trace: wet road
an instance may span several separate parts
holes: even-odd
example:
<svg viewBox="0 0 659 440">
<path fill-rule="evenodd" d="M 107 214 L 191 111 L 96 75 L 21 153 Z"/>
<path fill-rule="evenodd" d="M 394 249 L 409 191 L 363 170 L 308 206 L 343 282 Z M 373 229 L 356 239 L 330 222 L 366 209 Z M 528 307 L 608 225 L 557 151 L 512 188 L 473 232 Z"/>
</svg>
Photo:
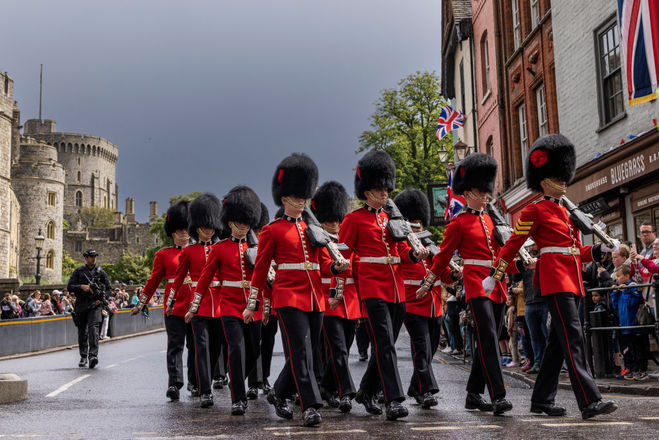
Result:
<svg viewBox="0 0 659 440">
<path fill-rule="evenodd" d="M 167 382 L 165 368 L 165 332 L 101 344 L 99 366 L 94 370 L 77 368 L 77 350 L 67 350 L 19 359 L 0 361 L 0 372 L 14 372 L 29 380 L 29 401 L 0 406 L 0 438 L 63 439 L 154 439 L 291 438 L 459 438 L 471 439 L 490 438 L 523 439 L 551 438 L 590 439 L 655 439 L 659 428 L 658 398 L 626 396 L 611 396 L 619 402 L 620 408 L 616 413 L 596 419 L 582 421 L 572 393 L 560 390 L 556 402 L 567 406 L 569 416 L 558 419 L 532 415 L 528 410 L 530 403 L 530 390 L 525 384 L 507 379 L 508 397 L 515 406 L 512 412 L 500 417 L 464 410 L 465 385 L 468 373 L 462 362 L 439 354 L 433 367 L 441 389 L 438 395 L 440 404 L 433 410 L 424 410 L 407 399 L 410 415 L 403 421 L 387 422 L 384 417 L 370 416 L 356 402 L 350 415 L 342 415 L 336 409 L 322 408 L 323 424 L 311 429 L 301 427 L 299 407 L 292 421 L 279 419 L 261 393 L 257 401 L 250 401 L 246 416 L 230 416 L 230 394 L 228 389 L 215 391 L 215 407 L 200 409 L 197 400 L 182 392 L 181 401 L 172 403 L 164 396 Z M 406 387 L 412 372 L 408 339 L 403 329 L 398 346 L 400 375 Z M 358 383 L 366 364 L 359 362 L 354 345 L 351 362 L 354 381 Z M 278 345 L 273 361 L 273 382 L 283 362 L 283 355 Z"/>
</svg>

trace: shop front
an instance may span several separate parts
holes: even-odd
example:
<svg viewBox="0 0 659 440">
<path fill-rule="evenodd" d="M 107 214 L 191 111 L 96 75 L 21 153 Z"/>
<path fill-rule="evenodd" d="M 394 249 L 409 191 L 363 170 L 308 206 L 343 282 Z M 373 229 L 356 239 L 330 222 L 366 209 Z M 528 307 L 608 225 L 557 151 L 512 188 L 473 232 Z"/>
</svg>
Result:
<svg viewBox="0 0 659 440">
<path fill-rule="evenodd" d="M 594 160 L 578 168 L 573 182 L 568 189 L 567 196 L 584 211 L 592 215 L 596 222 L 601 221 L 606 224 L 606 230 L 609 235 L 620 240 L 633 242 L 640 247 L 639 226 L 646 221 L 653 222 L 656 229 L 659 224 L 659 133 L 656 129 L 644 133 Z M 593 236 L 586 236 L 583 240 L 587 243 L 592 242 Z"/>
</svg>

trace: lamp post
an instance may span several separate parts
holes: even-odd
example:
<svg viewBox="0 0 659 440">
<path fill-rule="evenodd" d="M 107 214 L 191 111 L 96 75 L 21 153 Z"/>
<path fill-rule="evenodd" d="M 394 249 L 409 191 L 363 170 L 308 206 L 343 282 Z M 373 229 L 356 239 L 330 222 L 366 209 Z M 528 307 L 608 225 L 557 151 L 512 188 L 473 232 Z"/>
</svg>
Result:
<svg viewBox="0 0 659 440">
<path fill-rule="evenodd" d="M 448 160 L 448 158 L 449 152 L 445 149 L 443 145 L 441 145 L 438 151 L 438 155 L 439 159 L 442 164 L 446 164 Z"/>
<path fill-rule="evenodd" d="M 463 160 L 468 154 L 468 151 L 469 147 L 463 142 L 459 139 L 455 145 L 453 146 L 458 162 Z"/>
<path fill-rule="evenodd" d="M 36 284 L 39 285 L 41 280 L 41 271 L 40 266 L 41 258 L 41 250 L 43 249 L 43 245 L 45 240 L 45 238 L 42 234 L 41 228 L 40 230 L 39 228 L 38 235 L 34 237 L 35 243 L 35 247 L 37 251 L 36 260 L 36 274 L 35 276 Z"/>
</svg>

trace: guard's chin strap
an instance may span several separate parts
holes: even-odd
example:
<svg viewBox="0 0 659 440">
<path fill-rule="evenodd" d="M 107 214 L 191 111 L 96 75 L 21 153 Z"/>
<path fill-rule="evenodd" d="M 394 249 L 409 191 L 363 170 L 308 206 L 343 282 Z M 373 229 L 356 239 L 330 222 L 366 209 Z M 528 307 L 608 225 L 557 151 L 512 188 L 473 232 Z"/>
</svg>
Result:
<svg viewBox="0 0 659 440">
<path fill-rule="evenodd" d="M 544 184 L 545 183 L 550 187 L 557 191 L 562 191 L 560 192 L 564 193 L 568 190 L 566 185 L 561 185 L 557 184 L 549 178 L 547 178 L 543 179 Z"/>
<path fill-rule="evenodd" d="M 306 199 L 305 201 L 301 203 L 297 203 L 293 201 L 290 197 L 286 196 L 283 201 L 292 207 L 298 210 L 303 210 L 306 206 Z"/>
</svg>

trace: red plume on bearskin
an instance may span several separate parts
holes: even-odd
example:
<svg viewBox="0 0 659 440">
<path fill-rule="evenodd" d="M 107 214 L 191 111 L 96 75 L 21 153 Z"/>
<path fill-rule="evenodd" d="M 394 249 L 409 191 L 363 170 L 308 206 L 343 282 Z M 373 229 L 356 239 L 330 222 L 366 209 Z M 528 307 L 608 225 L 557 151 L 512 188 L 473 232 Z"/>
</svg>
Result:
<svg viewBox="0 0 659 440">
<path fill-rule="evenodd" d="M 282 207 L 281 198 L 285 196 L 293 196 L 305 199 L 310 199 L 317 185 L 318 179 L 318 168 L 312 159 L 304 154 L 298 153 L 295 153 L 285 158 L 277 167 L 272 180 L 272 193 L 275 204 Z"/>
<path fill-rule="evenodd" d="M 349 201 L 349 197 L 343 185 L 335 181 L 329 181 L 320 186 L 312 198 L 312 210 L 320 223 L 336 221 L 341 222 L 347 213 Z"/>
<path fill-rule="evenodd" d="M 164 225 L 164 229 L 167 236 L 171 236 L 175 231 L 182 229 L 187 229 L 188 225 L 188 210 L 190 202 L 186 201 L 179 201 L 168 208 L 166 215 L 166 220 Z"/>
<path fill-rule="evenodd" d="M 221 204 L 217 197 L 210 193 L 204 193 L 199 196 L 189 204 L 188 229 L 189 235 L 193 238 L 198 241 L 199 239 L 197 231 L 198 228 L 208 228 L 215 229 L 217 237 L 221 234 L 222 229 L 221 218 Z"/>
<path fill-rule="evenodd" d="M 475 153 L 468 156 L 459 163 L 453 177 L 452 188 L 455 193 L 459 195 L 463 195 L 465 191 L 470 191 L 473 187 L 483 192 L 493 193 L 497 170 L 497 162 L 492 156 L 482 153 Z"/>
<path fill-rule="evenodd" d="M 550 134 L 538 138 L 534 143 L 526 158 L 526 177 L 527 187 L 532 190 L 538 192 L 543 192 L 540 182 L 546 178 L 553 178 L 564 181 L 568 184 L 572 181 L 576 168 L 576 155 L 574 145 L 564 136 L 560 134 Z"/>
<path fill-rule="evenodd" d="M 402 214 L 407 220 L 412 221 L 420 220 L 425 228 L 429 226 L 431 217 L 430 204 L 425 193 L 420 190 L 411 187 L 410 186 L 395 197 L 394 202 Z"/>
<path fill-rule="evenodd" d="M 391 192 L 395 187 L 396 167 L 391 157 L 384 151 L 371 151 L 360 159 L 358 163 L 354 181 L 355 191 L 356 196 L 362 200 L 366 199 L 365 192 L 374 189 L 379 189 L 386 188 Z"/>
</svg>

